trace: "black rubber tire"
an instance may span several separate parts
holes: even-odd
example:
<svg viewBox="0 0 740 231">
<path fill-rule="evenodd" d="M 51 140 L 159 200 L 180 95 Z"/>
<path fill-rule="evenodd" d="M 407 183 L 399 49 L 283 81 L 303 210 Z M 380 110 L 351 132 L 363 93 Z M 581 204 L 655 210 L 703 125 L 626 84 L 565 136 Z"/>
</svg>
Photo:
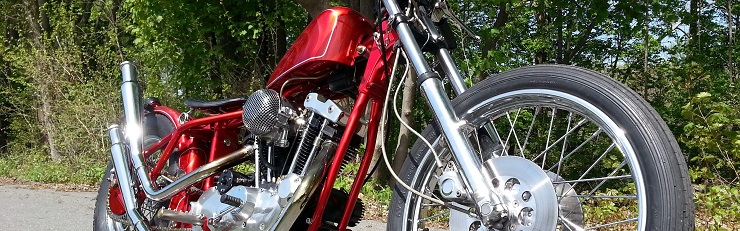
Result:
<svg viewBox="0 0 740 231">
<path fill-rule="evenodd" d="M 108 209 L 107 207 L 108 193 L 110 185 L 110 181 L 108 180 L 113 165 L 111 161 L 109 161 L 108 165 L 103 175 L 96 199 L 95 207 L 94 211 L 93 230 L 98 231 L 107 231 L 107 213 Z M 159 114 L 146 114 L 142 122 L 145 133 L 145 140 L 151 140 L 158 139 L 165 136 L 174 130 L 174 125 L 166 116 Z M 144 147 L 148 146 L 146 141 Z"/>
<path fill-rule="evenodd" d="M 626 131 L 627 137 L 637 154 L 638 163 L 644 175 L 647 198 L 647 230 L 693 230 L 694 226 L 693 192 L 685 160 L 675 139 L 665 123 L 651 106 L 636 93 L 617 81 L 592 71 L 570 66 L 552 65 L 538 65 L 517 69 L 489 77 L 452 101 L 455 111 L 459 114 L 466 111 L 480 102 L 500 94 L 522 89 L 547 89 L 571 94 L 583 99 L 596 106 Z M 388 230 L 408 230 L 403 226 L 404 216 L 404 208 L 408 206 L 405 200 L 408 191 L 399 185 L 394 185 L 388 220 Z M 415 176 L 428 148 L 422 142 L 416 142 L 406 160 L 398 176 L 409 185 Z M 440 133 L 435 126 L 428 126 L 422 135 L 432 142 Z"/>
</svg>

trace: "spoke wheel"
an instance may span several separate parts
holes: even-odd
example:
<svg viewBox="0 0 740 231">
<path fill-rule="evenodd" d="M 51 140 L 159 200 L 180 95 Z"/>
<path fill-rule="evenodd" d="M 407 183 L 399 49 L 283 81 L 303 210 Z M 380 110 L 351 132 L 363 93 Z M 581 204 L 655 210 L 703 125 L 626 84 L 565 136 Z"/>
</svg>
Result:
<svg viewBox="0 0 740 231">
<path fill-rule="evenodd" d="M 572 67 L 545 65 L 520 69 L 494 76 L 484 81 L 452 101 L 458 116 L 471 126 L 467 134 L 483 163 L 480 170 L 493 176 L 493 184 L 509 213 L 507 222 L 496 230 L 576 230 L 690 230 L 693 226 L 693 205 L 686 165 L 674 139 L 656 112 L 635 93 L 617 82 L 593 72 Z M 435 204 L 396 186 L 389 216 L 389 230 L 422 230 L 426 228 L 446 230 L 487 230 L 476 217 L 465 211 L 474 203 L 466 199 L 464 184 L 457 187 L 464 193 L 460 198 L 453 198 L 442 192 L 449 192 L 451 186 L 440 184 L 450 173 L 449 167 L 440 168 L 435 165 L 433 153 L 422 143 L 417 142 L 399 174 L 407 184 L 432 197 L 451 203 L 456 208 Z M 431 125 L 424 133 L 446 165 L 455 165 L 454 159 L 436 129 Z M 547 193 L 532 191 L 534 182 L 541 182 L 548 187 Z M 536 206 L 523 200 L 529 196 L 538 202 Z M 549 192 L 554 193 L 553 203 L 539 203 L 549 200 Z M 503 184 L 515 185 L 512 189 L 505 189 Z"/>
</svg>

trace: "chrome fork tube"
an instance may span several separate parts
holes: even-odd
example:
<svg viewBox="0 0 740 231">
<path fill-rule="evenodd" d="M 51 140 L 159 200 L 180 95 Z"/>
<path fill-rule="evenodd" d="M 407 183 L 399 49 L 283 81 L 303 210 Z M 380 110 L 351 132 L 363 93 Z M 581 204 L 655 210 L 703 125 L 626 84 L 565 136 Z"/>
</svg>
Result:
<svg viewBox="0 0 740 231">
<path fill-rule="evenodd" d="M 438 75 L 431 70 L 412 34 L 407 19 L 401 18 L 402 13 L 395 0 L 383 0 L 385 6 L 392 18 L 397 24 L 393 25 L 411 62 L 419 75 L 420 87 L 426 100 L 436 117 L 455 159 L 460 166 L 462 174 L 471 187 L 470 192 L 477 206 L 477 212 L 486 226 L 490 226 L 506 215 L 501 200 L 493 191 L 491 180 L 481 176 L 482 162 L 476 156 L 473 148 L 463 134 L 462 126 L 465 122 L 458 119 L 445 92 L 444 87 Z"/>
<path fill-rule="evenodd" d="M 437 56 L 439 59 L 443 69 L 447 75 L 450 80 L 453 89 L 458 96 L 468 89 L 461 74 L 455 64 L 449 51 L 445 48 L 439 48 Z"/>
</svg>

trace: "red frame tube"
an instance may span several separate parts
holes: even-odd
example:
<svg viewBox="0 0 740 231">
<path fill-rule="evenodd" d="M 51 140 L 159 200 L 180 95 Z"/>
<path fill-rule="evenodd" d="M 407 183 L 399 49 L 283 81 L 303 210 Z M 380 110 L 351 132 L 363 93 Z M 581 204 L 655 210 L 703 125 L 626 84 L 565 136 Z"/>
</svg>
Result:
<svg viewBox="0 0 740 231">
<path fill-rule="evenodd" d="M 217 123 L 227 123 L 231 120 L 237 120 L 239 125 L 241 122 L 242 110 L 236 111 L 192 120 L 185 123 L 176 128 L 169 136 L 169 140 L 162 139 L 161 141 L 155 144 L 152 148 L 148 149 L 146 153 L 152 153 L 159 149 L 151 149 L 154 148 L 161 148 L 163 141 L 166 141 L 167 145 L 154 168 L 150 173 L 150 177 L 153 181 L 160 173 L 178 142 L 176 141 L 187 131 L 188 135 L 197 136 L 199 132 L 216 133 L 226 127 L 214 126 Z M 223 155 L 225 150 L 219 150 L 222 148 L 212 148 L 209 156 L 209 160 L 213 160 L 215 156 Z M 196 127 L 201 129 L 190 131 L 191 128 L 196 128 Z M 213 136 L 214 139 L 219 137 Z"/>
<path fill-rule="evenodd" d="M 393 45 L 398 39 L 397 33 L 389 28 L 386 20 L 381 26 L 386 47 L 382 52 L 379 46 L 371 45 L 370 54 L 364 75 L 359 87 L 359 94 L 349 117 L 348 122 L 328 172 L 315 209 L 308 231 L 317 231 L 321 226 L 322 217 L 342 163 L 350 142 L 359 124 L 359 121 L 364 114 L 368 103 L 372 102 L 371 115 L 367 136 L 366 149 L 355 180 L 351 189 L 348 202 L 344 210 L 343 216 L 339 226 L 339 231 L 345 231 L 348 223 L 368 170 L 374 150 L 381 113 L 388 86 L 386 72 L 386 64 L 391 63 L 394 56 Z"/>
</svg>

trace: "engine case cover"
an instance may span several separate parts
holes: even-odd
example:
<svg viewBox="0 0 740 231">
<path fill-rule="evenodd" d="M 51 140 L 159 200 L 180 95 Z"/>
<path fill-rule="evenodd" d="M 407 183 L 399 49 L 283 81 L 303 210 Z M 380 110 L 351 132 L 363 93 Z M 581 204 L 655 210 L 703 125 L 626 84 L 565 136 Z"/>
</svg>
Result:
<svg viewBox="0 0 740 231">
<path fill-rule="evenodd" d="M 220 202 L 221 194 L 214 188 L 205 191 L 197 202 L 191 202 L 191 213 L 196 214 L 201 214 L 208 219 L 208 228 L 215 231 L 226 230 L 269 230 L 274 223 L 279 219 L 282 210 L 278 203 L 279 199 L 277 191 L 273 186 L 268 189 L 238 186 L 229 190 L 226 194 L 240 199 L 245 203 L 240 209 Z M 193 227 L 193 230 L 202 230 L 202 227 Z"/>
</svg>

